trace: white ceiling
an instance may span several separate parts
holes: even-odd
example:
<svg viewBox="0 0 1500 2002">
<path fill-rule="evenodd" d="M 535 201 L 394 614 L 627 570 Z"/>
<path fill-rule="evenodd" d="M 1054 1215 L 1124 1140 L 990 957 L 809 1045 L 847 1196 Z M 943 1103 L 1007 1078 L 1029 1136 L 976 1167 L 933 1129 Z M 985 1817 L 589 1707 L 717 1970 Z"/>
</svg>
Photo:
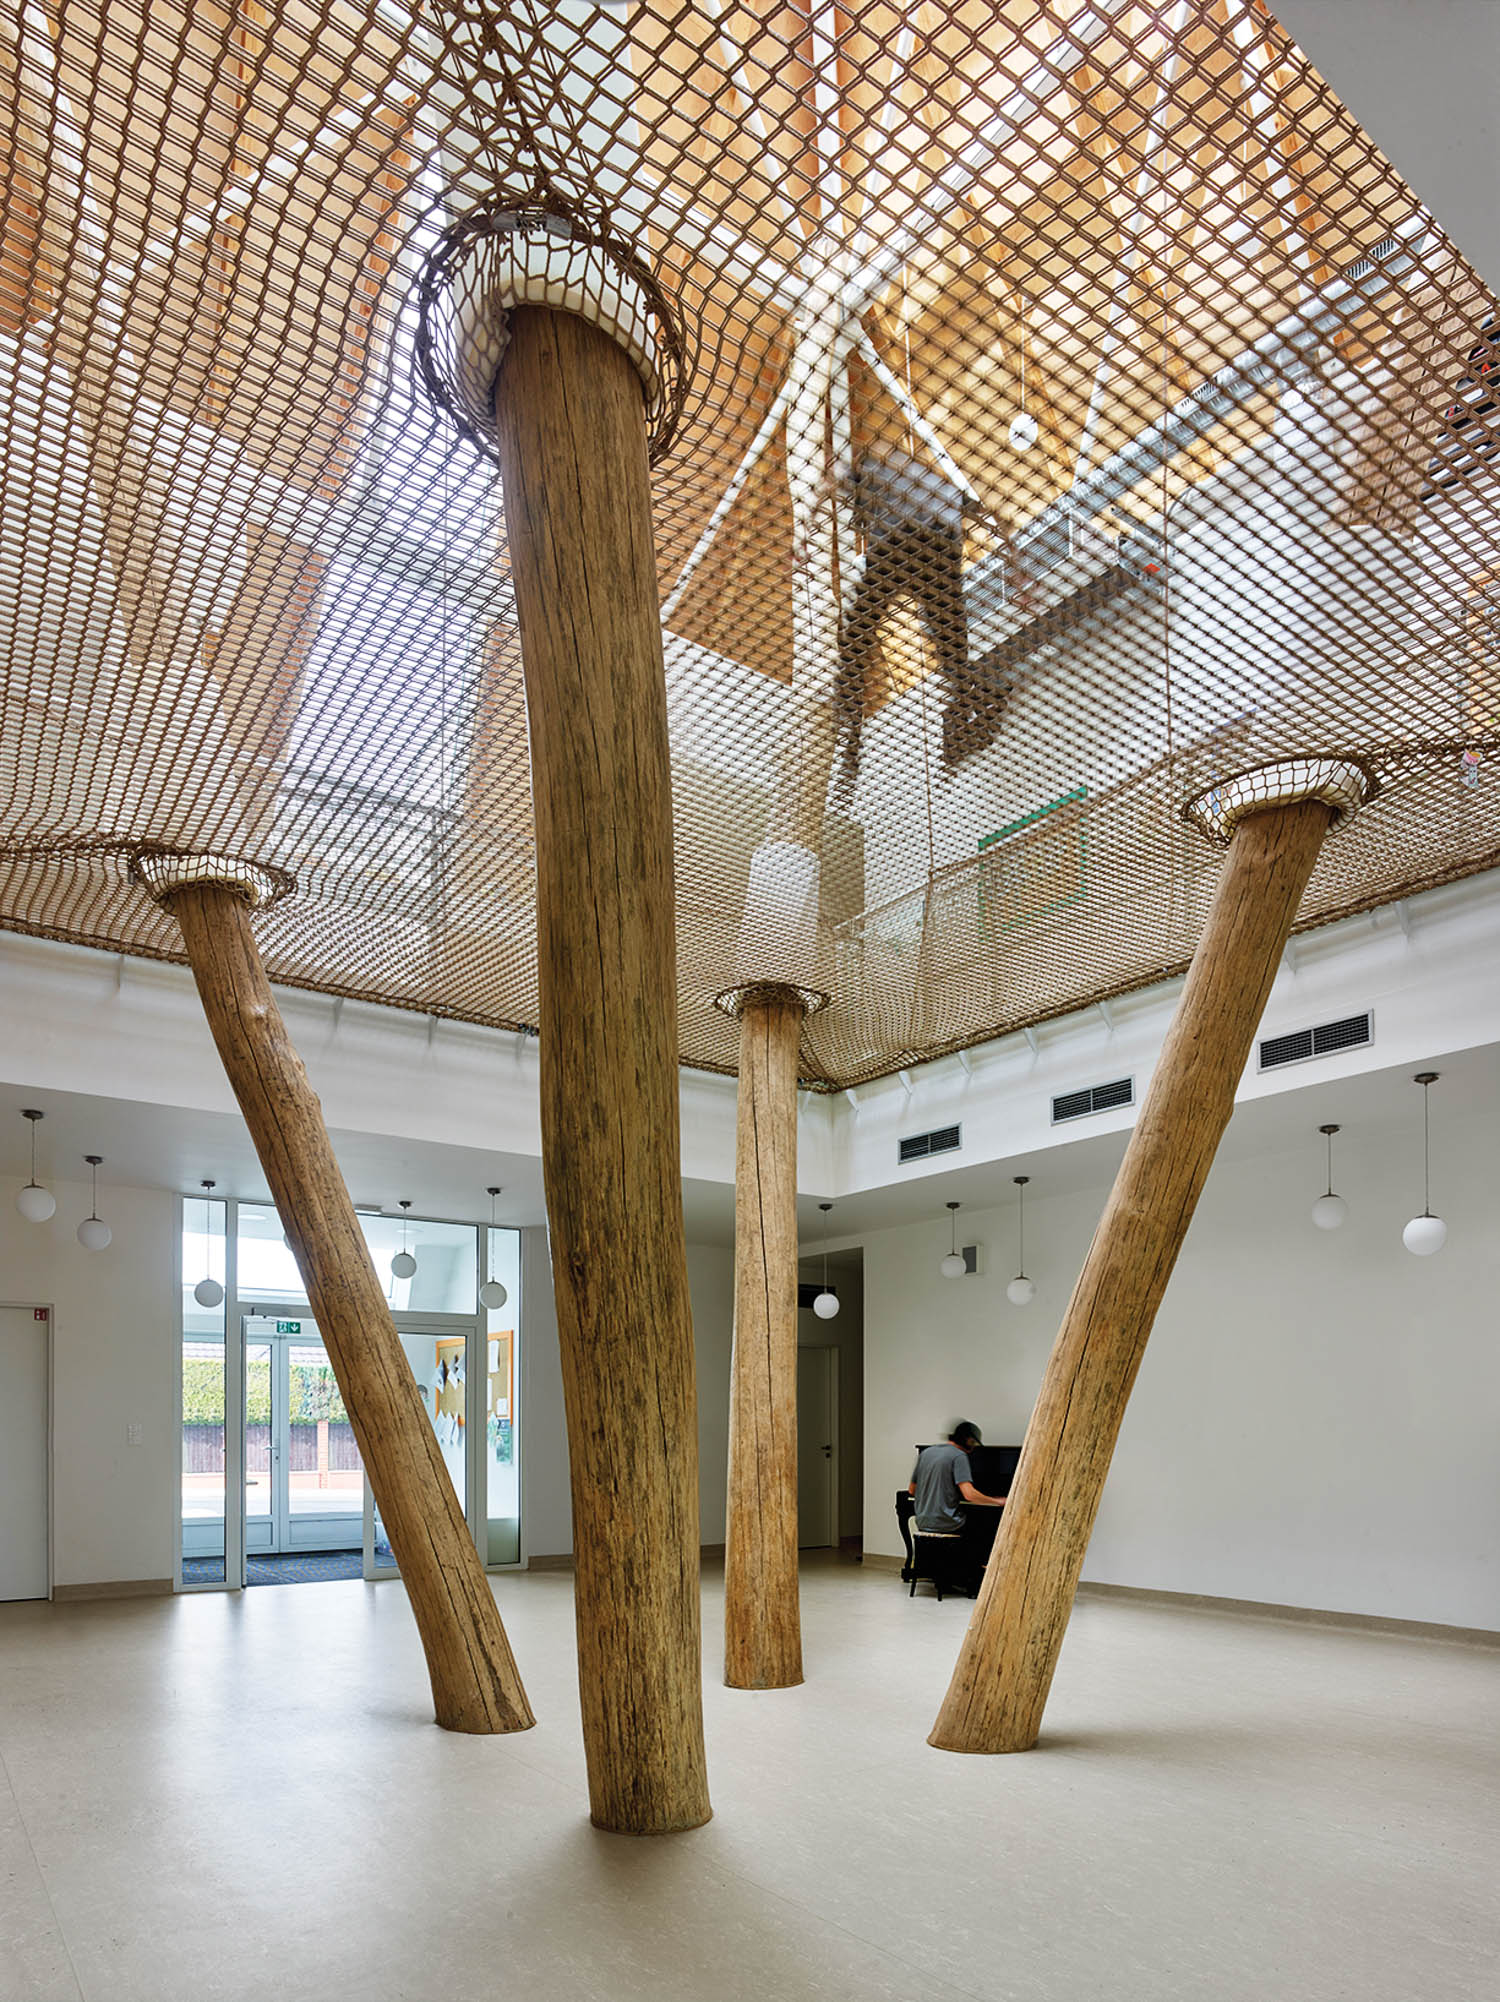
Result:
<svg viewBox="0 0 1500 2002">
<path fill-rule="evenodd" d="M 19 1177 L 27 1173 L 29 1132 L 20 1108 L 37 1104 L 47 1114 L 37 1133 L 39 1177 L 86 1182 L 85 1153 L 102 1154 L 101 1190 L 116 1182 L 194 1193 L 202 1177 L 213 1176 L 219 1195 L 264 1201 L 269 1192 L 247 1132 L 238 1116 L 0 1085 L 0 1172 Z M 487 1184 L 502 1186 L 496 1220 L 509 1224 L 540 1223 L 545 1215 L 540 1164 L 534 1157 L 335 1130 L 334 1144 L 356 1203 L 391 1210 L 406 1196 L 418 1215 L 479 1221 L 488 1213 Z M 949 1170 L 847 1197 L 823 1217 L 813 1193 L 799 1199 L 799 1228 L 805 1243 L 848 1237 L 924 1217 L 941 1218 L 950 1199 L 972 1208 L 993 1208 L 1013 1200 L 1013 1175 L 1029 1174 L 1035 1196 L 1107 1187 L 1127 1144 L 1125 1131 L 1082 1137 L 1074 1133 L 1065 1146 L 980 1163 L 957 1161 Z M 1319 1079 L 1312 1064 L 1305 1086 L 1244 1103 L 1236 1112 L 1220 1152 L 1229 1161 L 1306 1146 L 1310 1178 L 1319 1174 L 1322 1121 L 1340 1122 L 1339 1150 L 1414 1144 L 1420 1129 L 1420 1103 L 1409 1065 L 1335 1080 Z M 1500 1045 L 1490 1044 L 1437 1059 L 1441 1077 L 1433 1092 L 1434 1132 L 1440 1134 L 1443 1102 L 1490 1103 L 1500 1111 Z M 683 1185 L 688 1238 L 695 1243 L 733 1243 L 733 1190 L 727 1183 L 692 1180 Z"/>
</svg>

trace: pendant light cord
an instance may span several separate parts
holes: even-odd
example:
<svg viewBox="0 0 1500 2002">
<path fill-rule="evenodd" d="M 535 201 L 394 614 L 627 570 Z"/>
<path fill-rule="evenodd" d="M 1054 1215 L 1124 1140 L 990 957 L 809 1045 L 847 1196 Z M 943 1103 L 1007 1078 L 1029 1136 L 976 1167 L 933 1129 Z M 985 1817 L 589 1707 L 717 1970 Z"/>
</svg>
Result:
<svg viewBox="0 0 1500 2002">
<path fill-rule="evenodd" d="M 1325 1193 L 1330 1196 L 1333 1194 L 1331 1169 L 1332 1133 L 1325 1135 L 1327 1150 L 1327 1188 Z"/>
<path fill-rule="evenodd" d="M 1429 1118 L 1430 1084 L 1423 1084 L 1424 1123 L 1424 1216 L 1430 1216 L 1430 1125 Z"/>
</svg>

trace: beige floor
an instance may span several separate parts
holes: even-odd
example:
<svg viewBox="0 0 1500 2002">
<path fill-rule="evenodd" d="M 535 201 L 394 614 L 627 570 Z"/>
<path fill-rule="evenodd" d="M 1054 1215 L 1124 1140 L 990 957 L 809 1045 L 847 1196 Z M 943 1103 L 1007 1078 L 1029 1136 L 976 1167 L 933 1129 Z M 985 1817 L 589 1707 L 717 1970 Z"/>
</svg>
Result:
<svg viewBox="0 0 1500 2002">
<path fill-rule="evenodd" d="M 706 1690 L 716 1820 L 695 1834 L 654 1842 L 603 1836 L 588 1827 L 572 1676 L 571 1579 L 559 1574 L 502 1580 L 499 1594 L 541 1725 L 518 1739 L 483 1741 L 445 1736 L 429 1722 L 420 1657 L 400 1587 L 340 1583 L 126 1604 L 0 1607 L 0 2002 L 322 2002 L 510 2002 L 783 2002 L 1017 1998 L 1017 2002 L 1449 2001 L 1500 1996 L 1495 1900 L 1500 1868 L 1496 1757 L 1500 1655 L 1483 1649 L 1120 1602 L 1082 1603 L 1069 1634 L 1041 1749 L 1018 1759 L 957 1759 L 924 1745 L 968 1604 L 909 1599 L 892 1575 L 828 1565 L 804 1580 L 808 1685 L 772 1695 Z M 718 1585 L 710 1581 L 704 1610 L 710 1662 L 717 1650 Z"/>
</svg>

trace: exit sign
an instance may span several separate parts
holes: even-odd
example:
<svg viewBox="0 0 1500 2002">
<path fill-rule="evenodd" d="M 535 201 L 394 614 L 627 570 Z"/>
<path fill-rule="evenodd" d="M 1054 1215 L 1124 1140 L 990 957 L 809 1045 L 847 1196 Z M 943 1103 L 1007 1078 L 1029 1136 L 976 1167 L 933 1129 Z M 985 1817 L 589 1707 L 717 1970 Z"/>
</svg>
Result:
<svg viewBox="0 0 1500 2002">
<path fill-rule="evenodd" d="M 298 1320 L 277 1320 L 276 1325 L 276 1334 L 299 1335 L 302 1331 L 302 1323 Z"/>
</svg>

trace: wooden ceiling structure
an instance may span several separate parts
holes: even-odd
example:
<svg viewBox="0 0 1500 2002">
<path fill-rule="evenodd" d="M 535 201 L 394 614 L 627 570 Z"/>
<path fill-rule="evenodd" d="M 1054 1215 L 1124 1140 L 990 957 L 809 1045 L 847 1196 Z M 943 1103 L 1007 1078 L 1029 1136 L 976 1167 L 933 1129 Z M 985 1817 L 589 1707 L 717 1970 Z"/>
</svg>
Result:
<svg viewBox="0 0 1500 2002">
<path fill-rule="evenodd" d="M 0 926 L 148 956 L 176 956 L 174 933 L 130 872 L 142 850 L 230 853 L 282 874 L 260 935 L 275 980 L 514 1029 L 536 1020 L 531 816 L 524 704 L 495 463 L 431 401 L 416 358 L 423 273 L 454 220 L 478 209 L 541 208 L 628 248 L 652 270 L 693 364 L 653 492 L 673 731 L 682 1060 L 732 1070 L 735 1032 L 712 998 L 732 983 L 752 854 L 774 821 L 779 773 L 817 710 L 838 746 L 818 789 L 826 1007 L 803 1026 L 802 1077 L 835 1089 L 1163 977 L 1187 960 L 1220 863 L 1182 807 L 1234 771 L 1283 756 L 1334 754 L 1363 762 L 1379 795 L 1319 861 L 1300 922 L 1319 924 L 1500 860 L 1500 532 L 1489 377 L 1498 308 L 1483 284 L 1259 0 L 965 0 L 909 6 L 758 0 L 364 3 L 353 0 L 0 0 Z"/>
</svg>

